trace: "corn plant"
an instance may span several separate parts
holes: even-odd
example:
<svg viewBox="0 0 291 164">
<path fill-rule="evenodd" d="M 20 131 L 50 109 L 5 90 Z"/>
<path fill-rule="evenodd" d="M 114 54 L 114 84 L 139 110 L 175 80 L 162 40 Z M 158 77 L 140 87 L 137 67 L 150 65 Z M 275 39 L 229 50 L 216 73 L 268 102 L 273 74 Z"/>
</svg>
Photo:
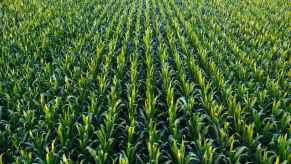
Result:
<svg viewBox="0 0 291 164">
<path fill-rule="evenodd" d="M 258 1 L 249 0 L 245 1 L 157 0 L 127 0 L 113 1 L 91 0 L 73 1 L 8 0 L 0 2 L 0 155 L 0 163 L 120 163 L 124 164 L 139 163 L 264 163 L 290 163 L 291 157 L 290 140 L 291 136 L 290 59 L 290 2 L 286 0 Z"/>
</svg>

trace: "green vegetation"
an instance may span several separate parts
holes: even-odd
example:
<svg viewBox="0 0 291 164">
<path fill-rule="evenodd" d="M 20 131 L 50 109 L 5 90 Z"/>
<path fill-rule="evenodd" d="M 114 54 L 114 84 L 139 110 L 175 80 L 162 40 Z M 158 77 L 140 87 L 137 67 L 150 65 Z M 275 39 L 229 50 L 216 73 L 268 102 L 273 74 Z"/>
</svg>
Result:
<svg viewBox="0 0 291 164">
<path fill-rule="evenodd" d="M 5 163 L 119 163 L 123 164 L 142 163 L 156 164 L 161 163 L 187 164 L 192 163 L 251 163 L 278 164 L 291 162 L 291 55 L 290 1 L 286 0 L 224 0 L 89 0 L 52 0 L 48 1 L 36 0 L 1 0 L 0 5 L 0 164 Z"/>
</svg>

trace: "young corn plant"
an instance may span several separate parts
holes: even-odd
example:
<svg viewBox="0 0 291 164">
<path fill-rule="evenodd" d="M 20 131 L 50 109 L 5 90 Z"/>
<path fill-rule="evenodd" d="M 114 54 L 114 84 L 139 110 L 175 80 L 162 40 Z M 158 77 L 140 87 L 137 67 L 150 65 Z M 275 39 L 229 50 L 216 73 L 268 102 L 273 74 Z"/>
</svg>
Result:
<svg viewBox="0 0 291 164">
<path fill-rule="evenodd" d="M 278 154 L 280 158 L 282 161 L 283 162 L 287 161 L 286 162 L 290 161 L 291 157 L 290 152 L 291 139 L 286 137 L 289 135 L 286 134 L 284 135 L 280 135 L 277 139 L 277 144 L 278 144 L 277 146 Z"/>
<path fill-rule="evenodd" d="M 87 116 L 83 115 L 82 118 L 82 124 L 77 124 L 76 127 L 78 133 L 79 139 L 78 138 L 79 144 L 81 149 L 85 149 L 86 145 L 90 142 L 90 137 L 92 134 L 93 129 L 94 129 L 93 125 L 90 124 L 90 120 L 89 116 Z"/>
<path fill-rule="evenodd" d="M 169 142 L 170 142 L 170 151 L 172 159 L 172 162 L 179 164 L 186 164 L 191 163 L 193 157 L 189 155 L 188 156 L 186 155 L 185 144 L 183 140 L 182 141 L 180 145 L 180 147 L 177 142 L 174 138 L 171 138 Z"/>
<path fill-rule="evenodd" d="M 195 142 L 195 147 L 197 148 L 197 152 L 198 162 L 208 164 L 213 163 L 215 159 L 215 155 L 216 147 L 215 149 L 212 145 L 212 141 L 207 139 L 198 138 Z"/>
<path fill-rule="evenodd" d="M 48 146 L 44 149 L 46 150 L 45 159 L 45 163 L 50 164 L 56 163 L 58 160 L 58 158 L 56 152 L 55 143 L 55 139 L 51 144 L 49 148 Z"/>
<path fill-rule="evenodd" d="M 274 160 L 271 154 L 272 152 L 265 150 L 267 149 L 262 148 L 261 144 L 260 146 L 259 144 L 256 149 L 256 160 L 257 162 L 261 162 L 264 163 L 269 164 L 273 163 Z"/>
</svg>

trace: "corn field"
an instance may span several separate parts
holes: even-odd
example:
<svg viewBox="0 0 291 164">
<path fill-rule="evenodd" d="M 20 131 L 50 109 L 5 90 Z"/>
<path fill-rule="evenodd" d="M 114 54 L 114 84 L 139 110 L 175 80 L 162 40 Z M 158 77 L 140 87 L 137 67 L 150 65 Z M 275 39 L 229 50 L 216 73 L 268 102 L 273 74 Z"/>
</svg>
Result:
<svg viewBox="0 0 291 164">
<path fill-rule="evenodd" d="M 290 0 L 117 0 L 52 0 L 48 1 L 36 0 L 0 0 L 0 164 L 13 163 L 31 163 L 54 164 L 88 163 L 107 164 L 111 163 L 130 164 L 160 164 L 186 164 L 199 163 L 203 164 L 222 163 L 236 164 L 240 163 L 285 164 L 291 163 L 291 51 Z"/>
</svg>

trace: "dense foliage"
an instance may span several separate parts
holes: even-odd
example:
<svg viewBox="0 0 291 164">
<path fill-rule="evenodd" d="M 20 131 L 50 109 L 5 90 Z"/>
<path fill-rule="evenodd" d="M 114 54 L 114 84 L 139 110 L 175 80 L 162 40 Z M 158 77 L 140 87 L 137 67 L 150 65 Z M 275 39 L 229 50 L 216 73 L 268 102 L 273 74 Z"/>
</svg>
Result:
<svg viewBox="0 0 291 164">
<path fill-rule="evenodd" d="M 123 164 L 140 163 L 173 163 L 177 164 L 198 163 L 291 163 L 291 111 L 290 4 L 288 0 L 125 0 L 46 0 L 1 0 L 0 5 L 0 163 L 119 163 Z"/>
</svg>

